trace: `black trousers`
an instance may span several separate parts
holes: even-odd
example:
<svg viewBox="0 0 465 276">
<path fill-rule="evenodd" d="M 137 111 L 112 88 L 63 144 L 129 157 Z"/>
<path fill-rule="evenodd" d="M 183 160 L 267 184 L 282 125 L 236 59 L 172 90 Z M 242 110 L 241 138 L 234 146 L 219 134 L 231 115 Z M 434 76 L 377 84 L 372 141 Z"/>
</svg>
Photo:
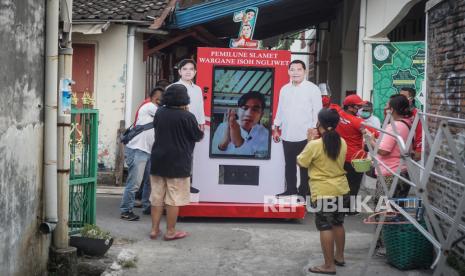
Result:
<svg viewBox="0 0 465 276">
<path fill-rule="evenodd" d="M 308 168 L 300 168 L 300 183 L 299 190 L 297 190 L 297 175 L 296 177 L 297 169 L 297 157 L 303 150 L 307 144 L 307 140 L 296 142 L 289 142 L 283 140 L 283 145 L 285 161 L 285 169 L 286 191 L 288 192 L 297 193 L 302 196 L 305 196 L 309 194 L 308 173 Z"/>
<path fill-rule="evenodd" d="M 347 173 L 346 175 L 348 182 L 350 190 L 349 195 L 357 195 L 359 191 L 361 183 L 363 177 L 363 173 L 359 173 L 355 171 L 355 170 L 350 162 L 345 162 L 344 165 L 344 169 Z"/>
</svg>

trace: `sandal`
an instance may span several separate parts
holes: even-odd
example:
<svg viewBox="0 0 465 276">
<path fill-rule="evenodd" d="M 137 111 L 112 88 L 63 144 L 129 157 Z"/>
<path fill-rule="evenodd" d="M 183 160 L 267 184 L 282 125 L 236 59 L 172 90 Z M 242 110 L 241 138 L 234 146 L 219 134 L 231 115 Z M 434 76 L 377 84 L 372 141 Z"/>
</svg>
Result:
<svg viewBox="0 0 465 276">
<path fill-rule="evenodd" d="M 338 261 L 335 259 L 334 258 L 334 262 L 336 266 L 341 266 L 341 267 L 345 266 L 345 261 Z"/>
<path fill-rule="evenodd" d="M 188 236 L 189 235 L 188 232 L 181 231 L 177 231 L 173 236 L 167 236 L 165 233 L 164 238 L 165 241 L 170 241 L 184 238 Z"/>
<path fill-rule="evenodd" d="M 310 267 L 308 270 L 308 272 L 320 274 L 331 275 L 336 275 L 336 271 L 324 271 L 320 269 L 322 268 L 316 267 Z"/>
</svg>

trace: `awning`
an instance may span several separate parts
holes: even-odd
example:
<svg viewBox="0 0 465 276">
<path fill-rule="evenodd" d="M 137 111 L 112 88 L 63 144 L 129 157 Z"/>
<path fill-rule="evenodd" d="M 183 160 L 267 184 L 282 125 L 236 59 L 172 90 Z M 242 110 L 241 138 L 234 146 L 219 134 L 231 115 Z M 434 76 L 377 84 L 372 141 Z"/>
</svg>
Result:
<svg viewBox="0 0 465 276">
<path fill-rule="evenodd" d="M 217 19 L 232 15 L 234 12 L 239 11 L 251 6 L 260 8 L 277 2 L 283 2 L 286 0 L 236 0 L 232 1 L 228 0 L 215 0 L 213 1 L 209 1 L 186 9 L 176 10 L 174 20 L 168 27 L 171 28 L 182 29 L 213 21 Z"/>
<path fill-rule="evenodd" d="M 201 25 L 218 38 L 223 39 L 236 36 L 240 25 L 232 21 L 233 13 L 249 7 L 259 7 L 257 23 L 254 33 L 254 39 L 264 39 L 278 35 L 304 29 L 335 18 L 337 10 L 343 4 L 343 0 L 237 0 L 233 1 L 227 0 L 214 0 L 192 6 L 188 8 L 176 10 L 173 19 L 167 27 L 175 29 L 182 29 Z"/>
</svg>

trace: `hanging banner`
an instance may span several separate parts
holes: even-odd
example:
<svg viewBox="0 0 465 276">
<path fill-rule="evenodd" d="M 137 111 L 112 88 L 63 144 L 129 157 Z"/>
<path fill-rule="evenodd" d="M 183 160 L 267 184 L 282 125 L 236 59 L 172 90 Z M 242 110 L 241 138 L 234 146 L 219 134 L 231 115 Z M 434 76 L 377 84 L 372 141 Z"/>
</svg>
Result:
<svg viewBox="0 0 465 276">
<path fill-rule="evenodd" d="M 69 79 L 61 79 L 60 82 L 60 89 L 61 93 L 59 95 L 59 103 L 58 108 L 59 114 L 60 116 L 71 115 L 71 101 L 72 96 L 71 85 L 75 82 Z"/>
<path fill-rule="evenodd" d="M 384 118 L 384 108 L 391 95 L 398 94 L 401 88 L 406 87 L 414 88 L 416 91 L 416 102 L 417 108 L 423 109 L 425 98 L 424 99 L 425 91 L 424 83 L 425 69 L 425 43 L 422 41 L 418 42 L 400 42 L 377 44 L 373 44 L 373 98 L 374 114 L 379 118 Z"/>
<path fill-rule="evenodd" d="M 256 40 L 253 40 L 253 36 L 257 19 L 258 13 L 258 8 L 254 7 L 249 7 L 244 10 L 234 13 L 233 20 L 235 22 L 241 22 L 241 24 L 238 35 L 238 38 L 232 39 L 230 41 L 230 48 L 241 48 L 258 49 L 260 46 L 260 41 Z"/>
</svg>

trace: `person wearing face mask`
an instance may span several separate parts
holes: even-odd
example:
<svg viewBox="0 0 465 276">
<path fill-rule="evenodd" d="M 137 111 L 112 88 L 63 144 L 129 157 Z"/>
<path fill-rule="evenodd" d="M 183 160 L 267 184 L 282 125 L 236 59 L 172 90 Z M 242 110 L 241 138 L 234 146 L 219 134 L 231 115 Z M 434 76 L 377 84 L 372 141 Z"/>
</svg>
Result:
<svg viewBox="0 0 465 276">
<path fill-rule="evenodd" d="M 220 124 L 215 132 L 212 142 L 212 154 L 247 155 L 266 157 L 270 154 L 268 152 L 269 142 L 269 130 L 259 123 L 266 107 L 264 95 L 259 92 L 252 91 L 244 94 L 238 99 L 238 104 L 237 115 L 235 108 L 228 111 L 227 121 Z"/>
<path fill-rule="evenodd" d="M 356 158 L 364 158 L 366 154 L 364 150 L 362 130 L 366 128 L 369 131 L 373 133 L 377 136 L 377 131 L 369 127 L 363 127 L 364 120 L 356 115 L 358 112 L 366 102 L 362 100 L 359 96 L 354 94 L 346 97 L 343 102 L 343 108 L 336 109 L 334 105 L 332 108 L 337 110 L 340 116 L 340 120 L 336 129 L 339 134 L 347 143 L 347 153 L 345 159 L 344 167 L 349 185 L 350 190 L 349 195 L 355 197 L 358 193 L 363 175 L 363 173 L 356 172 L 351 163 L 352 160 Z"/>
<path fill-rule="evenodd" d="M 358 114 L 359 118 L 360 117 L 368 124 L 377 128 L 381 128 L 381 124 L 379 118 L 374 115 L 373 114 L 373 105 L 372 103 L 367 101 L 359 111 Z"/>
</svg>

